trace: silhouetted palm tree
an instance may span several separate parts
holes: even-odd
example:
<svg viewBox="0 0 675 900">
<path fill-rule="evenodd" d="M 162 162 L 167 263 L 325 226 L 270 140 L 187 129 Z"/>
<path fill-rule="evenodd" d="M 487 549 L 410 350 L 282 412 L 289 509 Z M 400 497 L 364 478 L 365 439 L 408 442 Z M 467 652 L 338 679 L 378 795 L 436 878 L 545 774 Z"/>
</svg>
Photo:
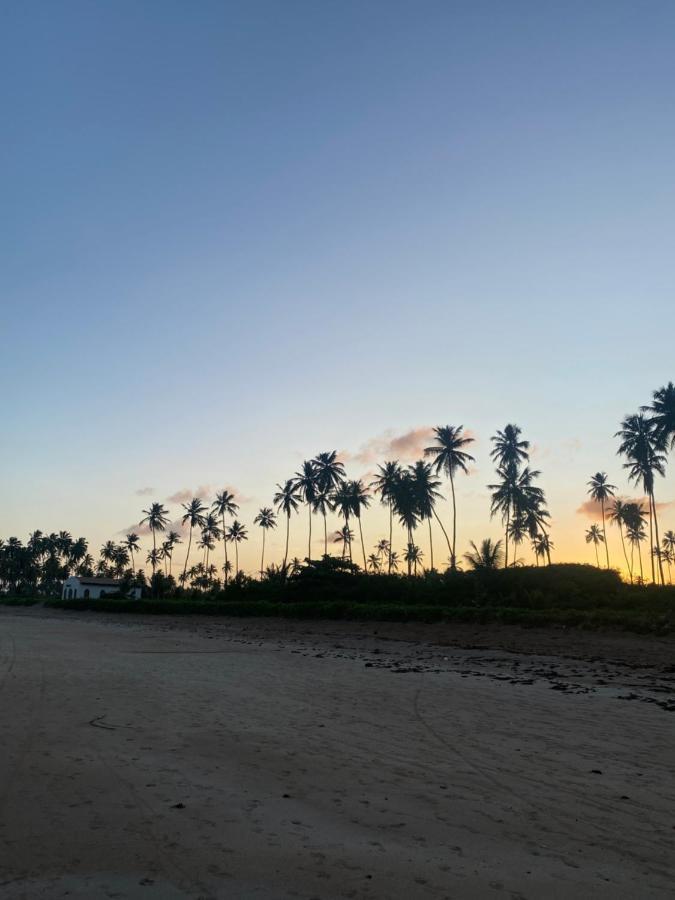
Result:
<svg viewBox="0 0 675 900">
<path fill-rule="evenodd" d="M 504 567 L 508 567 L 508 529 L 512 511 L 513 494 L 518 477 L 521 464 L 529 459 L 529 441 L 520 438 L 521 430 L 517 425 L 507 424 L 503 431 L 499 430 L 490 440 L 495 445 L 489 454 L 497 466 L 497 471 L 501 481 L 500 497 L 496 505 L 494 495 L 492 516 L 497 509 L 502 513 L 502 519 L 505 526 L 505 542 Z M 489 486 L 495 493 L 496 486 Z"/>
<path fill-rule="evenodd" d="M 396 486 L 401 474 L 401 468 L 398 462 L 388 461 L 383 464 L 378 466 L 378 471 L 375 478 L 371 483 L 371 487 L 375 492 L 380 494 L 381 502 L 389 507 L 389 555 L 392 552 L 394 497 Z M 392 566 L 389 558 L 388 569 L 388 573 L 391 573 Z"/>
<path fill-rule="evenodd" d="M 274 496 L 273 501 L 279 513 L 283 513 L 286 517 L 286 537 L 285 550 L 283 564 L 283 569 L 286 570 L 288 554 L 290 519 L 292 513 L 297 512 L 300 504 L 300 494 L 297 485 L 293 479 L 289 479 L 282 485 L 277 485 L 278 489 Z"/>
<path fill-rule="evenodd" d="M 124 543 L 130 555 L 132 569 L 135 569 L 135 559 L 134 554 L 140 551 L 139 535 L 134 532 L 130 532 L 125 536 Z"/>
<path fill-rule="evenodd" d="M 665 475 L 665 458 L 663 454 L 664 444 L 653 420 L 646 418 L 641 414 L 624 417 L 620 430 L 614 435 L 622 439 L 618 452 L 627 458 L 624 468 L 628 469 L 628 478 L 635 483 L 641 483 L 649 501 L 650 545 L 660 545 L 658 522 L 654 492 L 654 474 Z M 661 581 L 664 583 L 662 562 L 659 556 L 658 563 Z M 656 582 L 653 557 L 650 553 L 652 573 L 652 580 Z"/>
<path fill-rule="evenodd" d="M 312 504 L 313 511 L 322 515 L 324 527 L 324 556 L 328 556 L 327 513 L 332 510 L 331 494 L 320 490 L 317 494 Z"/>
<path fill-rule="evenodd" d="M 409 470 L 402 470 L 394 485 L 393 496 L 393 506 L 400 523 L 406 530 L 408 538 L 407 545 L 414 545 L 413 534 L 419 522 L 419 512 L 414 480 Z M 412 573 L 411 560 L 407 559 L 409 577 Z"/>
<path fill-rule="evenodd" d="M 240 573 L 238 561 L 238 547 L 241 542 L 248 539 L 248 535 L 245 527 L 239 522 L 236 519 L 229 528 L 227 534 L 227 539 L 235 544 L 235 562 L 236 578 L 238 578 Z"/>
<path fill-rule="evenodd" d="M 380 572 L 381 564 L 380 557 L 375 553 L 371 553 L 368 557 L 368 569 L 372 572 L 376 574 Z"/>
<path fill-rule="evenodd" d="M 143 510 L 145 516 L 139 523 L 141 526 L 147 524 L 153 536 L 153 550 L 156 550 L 156 531 L 164 532 L 169 522 L 168 515 L 168 511 L 160 502 L 153 502 L 148 510 Z M 155 568 L 159 558 L 157 553 L 154 553 L 152 559 L 154 560 L 153 567 L 153 577 L 155 573 Z"/>
<path fill-rule="evenodd" d="M 362 511 L 370 505 L 371 499 L 366 488 L 360 480 L 354 480 L 347 483 L 351 499 L 351 510 L 358 523 L 364 563 L 364 572 L 367 568 L 367 564 L 361 517 Z"/>
<path fill-rule="evenodd" d="M 184 575 L 186 573 L 191 548 L 192 534 L 194 528 L 203 528 L 206 520 L 205 518 L 206 508 L 200 498 L 194 498 L 187 504 L 182 504 L 185 513 L 182 518 L 182 526 L 189 524 L 189 539 L 184 566 Z"/>
<path fill-rule="evenodd" d="M 670 446 L 671 450 L 675 449 L 675 385 L 670 381 L 666 386 L 654 391 L 652 403 L 641 408 L 642 412 L 651 413 L 650 419 L 653 424 L 657 441 L 663 448 Z"/>
<path fill-rule="evenodd" d="M 276 520 L 276 516 L 273 510 L 267 507 L 262 507 L 253 522 L 262 528 L 262 549 L 260 575 L 262 580 L 264 570 L 265 542 L 267 530 L 275 528 L 277 524 Z"/>
<path fill-rule="evenodd" d="M 412 564 L 413 568 L 413 572 L 414 576 L 417 576 L 417 567 L 419 562 L 421 564 L 423 553 L 420 548 L 410 541 L 407 546 L 404 556 L 405 561 L 408 563 L 409 569 Z"/>
<path fill-rule="evenodd" d="M 508 535 L 514 547 L 513 554 L 513 560 L 512 565 L 515 566 L 518 561 L 517 558 L 518 547 L 523 543 L 529 532 L 527 520 L 523 512 L 521 512 L 511 519 L 508 528 Z"/>
<path fill-rule="evenodd" d="M 215 547 L 215 542 L 221 539 L 221 530 L 218 523 L 215 512 L 208 512 L 204 518 L 204 523 L 202 527 L 202 545 L 205 549 L 205 555 L 204 562 L 205 568 L 208 568 L 209 562 L 209 554 Z"/>
<path fill-rule="evenodd" d="M 597 524 L 593 524 L 588 529 L 585 535 L 586 543 L 593 543 L 596 555 L 596 562 L 598 569 L 600 566 L 598 552 L 598 543 L 605 543 L 605 537 L 603 532 Z"/>
<path fill-rule="evenodd" d="M 629 562 L 624 539 L 625 511 L 625 503 L 620 499 L 614 499 L 613 503 L 609 510 L 609 514 L 610 522 L 612 522 L 618 527 L 620 535 L 622 550 L 631 581 L 632 583 L 632 568 Z"/>
<path fill-rule="evenodd" d="M 305 461 L 302 464 L 300 472 L 296 473 L 295 479 L 295 483 L 302 500 L 307 504 L 308 512 L 309 529 L 308 534 L 308 561 L 311 561 L 311 546 L 312 518 L 313 506 L 319 493 L 317 470 L 313 461 Z"/>
<path fill-rule="evenodd" d="M 225 519 L 226 515 L 234 517 L 239 509 L 239 505 L 235 501 L 235 495 L 226 488 L 216 494 L 216 497 L 212 504 L 212 508 L 216 514 L 221 516 L 221 531 L 224 549 L 225 563 L 223 569 L 225 586 L 227 586 L 230 569 L 227 565 L 228 561 L 227 550 L 227 533 Z"/>
<path fill-rule="evenodd" d="M 603 540 L 605 547 L 607 568 L 609 568 L 609 560 L 605 521 L 605 502 L 610 498 L 615 496 L 616 486 L 609 483 L 607 474 L 603 472 L 598 472 L 593 475 L 588 483 L 589 488 L 588 493 L 595 502 L 599 502 L 601 506 Z"/>
<path fill-rule="evenodd" d="M 431 569 L 434 570 L 433 544 L 431 520 L 435 514 L 435 506 L 438 499 L 443 497 L 437 489 L 441 481 L 433 475 L 432 464 L 420 460 L 408 468 L 413 485 L 419 519 L 423 521 L 428 521 L 430 546 L 430 557 Z M 453 551 L 447 534 L 443 528 L 451 555 Z M 442 524 L 436 515 L 442 529 Z"/>
<path fill-rule="evenodd" d="M 494 570 L 498 569 L 503 559 L 502 544 L 501 540 L 494 542 L 488 537 L 481 542 L 480 548 L 472 541 L 470 541 L 471 550 L 464 554 L 464 558 L 471 567 L 476 570 Z"/>
<path fill-rule="evenodd" d="M 182 543 L 181 537 L 178 532 L 171 530 L 168 534 L 163 546 L 165 557 L 169 560 L 168 574 L 171 575 L 172 567 L 172 559 L 173 551 L 176 545 Z"/>
<path fill-rule="evenodd" d="M 468 475 L 468 464 L 474 462 L 474 458 L 462 449 L 472 443 L 474 439 L 465 435 L 462 426 L 454 426 L 448 425 L 434 428 L 436 444 L 424 449 L 425 455 L 434 456 L 434 463 L 437 473 L 443 472 L 448 476 L 451 486 L 453 520 L 451 558 L 451 569 L 456 568 L 456 501 L 454 479 L 455 475 L 459 470 Z"/>
<path fill-rule="evenodd" d="M 351 548 L 351 543 L 354 537 L 353 533 L 349 527 L 346 524 L 343 528 L 336 530 L 333 540 L 334 543 L 342 543 L 342 549 L 341 558 L 344 559 L 347 554 L 347 547 Z"/>
<path fill-rule="evenodd" d="M 331 495 L 345 478 L 345 471 L 343 463 L 338 459 L 337 451 L 332 450 L 320 453 L 312 461 L 315 466 L 317 494 L 314 504 L 314 511 L 322 514 L 324 521 L 324 555 L 328 555 L 327 522 L 327 513 L 332 509 L 330 501 Z"/>
<path fill-rule="evenodd" d="M 146 559 L 146 563 L 150 563 L 152 567 L 153 575 L 154 580 L 154 574 L 156 570 L 157 565 L 161 562 L 161 551 L 154 547 L 148 553 Z"/>
</svg>

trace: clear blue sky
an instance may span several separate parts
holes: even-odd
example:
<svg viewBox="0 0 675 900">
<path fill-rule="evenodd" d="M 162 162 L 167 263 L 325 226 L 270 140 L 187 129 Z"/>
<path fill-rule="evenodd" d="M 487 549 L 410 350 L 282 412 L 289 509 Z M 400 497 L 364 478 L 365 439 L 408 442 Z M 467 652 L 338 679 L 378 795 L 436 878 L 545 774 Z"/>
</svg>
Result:
<svg viewBox="0 0 675 900">
<path fill-rule="evenodd" d="M 612 436 L 622 416 L 650 398 L 650 391 L 673 377 L 675 250 L 675 5 L 669 2 L 442 2 L 65 2 L 5 2 L 0 13 L 1 171 L 2 407 L 0 535 L 65 528 L 99 542 L 134 521 L 148 498 L 134 492 L 152 486 L 155 500 L 201 485 L 233 484 L 250 499 L 247 520 L 304 457 L 330 447 L 355 451 L 378 435 L 434 424 L 463 423 L 478 434 L 479 471 L 464 487 L 465 539 L 489 533 L 484 486 L 489 479 L 488 436 L 508 421 L 516 421 L 537 445 L 554 516 L 570 548 L 587 522 L 576 514 L 588 476 L 601 467 L 623 485 Z M 661 493 L 675 496 L 671 474 Z"/>
</svg>

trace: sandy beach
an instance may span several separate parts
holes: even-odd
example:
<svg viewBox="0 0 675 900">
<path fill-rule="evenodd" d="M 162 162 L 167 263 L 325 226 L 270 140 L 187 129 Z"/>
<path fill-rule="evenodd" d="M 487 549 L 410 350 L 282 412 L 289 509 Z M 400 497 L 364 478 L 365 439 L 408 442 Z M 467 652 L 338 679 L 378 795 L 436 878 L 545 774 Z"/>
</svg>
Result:
<svg viewBox="0 0 675 900">
<path fill-rule="evenodd" d="M 0 897 L 12 900 L 127 898 L 242 898 L 321 900 L 336 898 L 506 898 L 512 900 L 543 898 L 672 898 L 675 879 L 675 639 L 487 628 L 114 616 L 0 608 Z"/>
</svg>

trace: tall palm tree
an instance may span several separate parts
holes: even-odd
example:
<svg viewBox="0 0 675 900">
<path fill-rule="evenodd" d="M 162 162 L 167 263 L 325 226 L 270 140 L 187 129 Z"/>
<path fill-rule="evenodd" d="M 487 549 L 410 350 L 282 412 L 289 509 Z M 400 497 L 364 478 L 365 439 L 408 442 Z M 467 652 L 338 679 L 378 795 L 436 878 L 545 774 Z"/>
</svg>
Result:
<svg viewBox="0 0 675 900">
<path fill-rule="evenodd" d="M 598 552 L 598 543 L 605 543 L 605 538 L 604 533 L 597 524 L 593 524 L 587 529 L 585 536 L 586 543 L 593 543 L 595 550 L 597 567 L 600 568 Z"/>
<path fill-rule="evenodd" d="M 652 403 L 641 408 L 642 412 L 649 413 L 659 442 L 664 448 L 669 445 L 671 450 L 675 449 L 675 385 L 671 381 L 666 386 L 654 391 Z"/>
<path fill-rule="evenodd" d="M 143 510 L 145 516 L 139 524 L 148 526 L 152 533 L 153 539 L 153 550 L 156 550 L 156 531 L 164 532 L 169 522 L 168 515 L 168 511 L 160 502 L 153 502 L 147 510 Z M 153 570 L 153 576 L 155 575 L 156 565 L 159 558 L 156 552 L 153 557 L 151 562 Z"/>
<path fill-rule="evenodd" d="M 595 502 L 599 502 L 601 506 L 603 540 L 605 547 L 607 568 L 609 568 L 609 560 L 605 521 L 605 502 L 610 498 L 615 496 L 616 486 L 609 483 L 607 474 L 603 472 L 598 472 L 591 477 L 588 483 L 589 488 L 588 493 Z"/>
<path fill-rule="evenodd" d="M 492 571 L 498 569 L 503 559 L 502 542 L 501 540 L 494 542 L 489 538 L 482 540 L 480 547 L 477 547 L 473 541 L 470 541 L 471 550 L 464 554 L 464 558 L 474 570 L 487 570 Z"/>
<path fill-rule="evenodd" d="M 221 516 L 221 531 L 224 549 L 225 562 L 223 570 L 225 587 L 227 586 L 230 569 L 227 565 L 228 561 L 227 550 L 227 537 L 225 519 L 226 515 L 234 517 L 239 509 L 239 504 L 236 503 L 234 494 L 226 489 L 216 493 L 216 497 L 212 504 L 212 508 L 216 514 Z"/>
<path fill-rule="evenodd" d="M 381 560 L 377 553 L 371 553 L 368 557 L 368 569 L 375 574 L 377 574 L 380 572 L 381 564 Z"/>
<path fill-rule="evenodd" d="M 502 493 L 501 506 L 502 516 L 505 527 L 505 543 L 504 566 L 508 568 L 508 527 L 512 512 L 512 502 L 511 489 L 517 480 L 521 463 L 529 461 L 529 441 L 520 438 L 521 428 L 512 424 L 507 424 L 503 430 L 498 430 L 491 440 L 494 446 L 490 453 L 491 458 L 495 462 L 499 476 L 502 480 Z"/>
<path fill-rule="evenodd" d="M 643 526 L 632 522 L 626 526 L 626 536 L 631 546 L 631 556 L 636 546 L 638 550 L 640 573 L 640 583 L 644 583 L 644 577 L 641 548 L 641 544 L 647 539 L 647 535 Z"/>
<path fill-rule="evenodd" d="M 448 425 L 434 428 L 436 444 L 424 449 L 425 455 L 434 457 L 434 463 L 437 473 L 445 473 L 449 478 L 451 487 L 453 520 L 451 558 L 451 568 L 456 569 L 456 501 L 454 479 L 456 473 L 460 471 L 468 474 L 468 464 L 476 460 L 463 449 L 475 440 L 465 435 L 462 425 L 458 426 Z"/>
<path fill-rule="evenodd" d="M 431 519 L 436 514 L 435 507 L 436 503 L 442 496 L 437 489 L 441 481 L 433 475 L 432 465 L 421 460 L 408 467 L 413 483 L 419 517 L 421 521 L 428 521 L 430 548 L 430 557 L 431 569 L 434 569 L 433 543 L 431 523 Z M 453 552 L 448 538 L 448 548 L 451 553 L 451 560 Z M 443 529 L 442 522 L 437 518 Z"/>
<path fill-rule="evenodd" d="M 392 568 L 391 552 L 392 554 L 393 528 L 394 497 L 396 486 L 401 474 L 401 468 L 398 462 L 392 461 L 387 461 L 378 466 L 378 471 L 370 486 L 375 493 L 379 493 L 382 504 L 388 506 L 389 512 L 389 550 L 388 573 L 390 575 Z"/>
<path fill-rule="evenodd" d="M 380 562 L 380 567 L 381 569 L 382 562 L 385 557 L 388 557 L 391 551 L 391 545 L 389 540 L 385 539 L 380 539 L 376 545 L 375 548 L 378 558 Z"/>
<path fill-rule="evenodd" d="M 241 542 L 248 539 L 248 535 L 245 527 L 236 519 L 229 528 L 227 535 L 227 539 L 235 544 L 235 563 L 236 577 L 238 577 L 240 572 L 238 561 L 238 547 Z"/>
<path fill-rule="evenodd" d="M 193 498 L 188 504 L 182 504 L 185 513 L 182 518 L 182 526 L 189 525 L 189 541 L 185 560 L 183 573 L 186 574 L 191 547 L 193 528 L 203 529 L 206 520 L 205 516 L 207 509 L 200 498 Z"/>
<path fill-rule="evenodd" d="M 161 551 L 154 547 L 148 553 L 146 559 L 146 563 L 150 563 L 152 567 L 153 575 L 153 579 L 156 569 L 157 565 L 161 562 Z"/>
<path fill-rule="evenodd" d="M 180 535 L 177 531 L 169 530 L 164 546 L 165 550 L 165 555 L 168 559 L 169 563 L 168 574 L 171 575 L 172 567 L 172 557 L 173 551 L 176 545 L 182 542 Z"/>
<path fill-rule="evenodd" d="M 548 535 L 544 533 L 540 533 L 536 537 L 532 539 L 532 545 L 538 562 L 539 556 L 546 557 L 549 565 L 551 564 L 550 553 L 554 546 Z"/>
<path fill-rule="evenodd" d="M 402 470 L 395 484 L 393 492 L 393 507 L 401 525 L 406 529 L 408 539 L 406 544 L 414 546 L 413 534 L 419 522 L 419 510 L 414 480 L 409 470 Z M 412 575 L 411 564 L 411 559 L 406 559 L 408 566 L 408 575 Z"/>
<path fill-rule="evenodd" d="M 626 416 L 616 436 L 622 438 L 618 453 L 626 456 L 627 462 L 623 464 L 628 471 L 629 480 L 635 483 L 641 483 L 649 502 L 650 546 L 660 545 L 658 522 L 654 492 L 654 474 L 665 475 L 665 462 L 663 438 L 652 419 L 648 419 L 642 414 Z M 659 556 L 658 563 L 661 582 L 665 584 L 662 562 Z M 652 581 L 656 581 L 653 557 L 650 553 L 652 573 Z"/>
<path fill-rule="evenodd" d="M 277 524 L 275 512 L 268 507 L 262 507 L 253 522 L 262 528 L 262 549 L 260 575 L 262 580 L 264 570 L 265 542 L 267 530 L 275 528 Z"/>
<path fill-rule="evenodd" d="M 209 554 L 215 547 L 215 542 L 221 539 L 221 530 L 215 512 L 208 512 L 204 518 L 204 523 L 202 527 L 202 539 L 207 537 L 211 545 L 207 543 L 204 564 L 207 568 L 209 564 Z"/>
<path fill-rule="evenodd" d="M 328 554 L 327 525 L 327 512 L 331 511 L 330 496 L 345 479 L 346 475 L 343 463 L 339 460 L 337 451 L 333 450 L 319 453 L 312 461 L 316 474 L 317 498 L 314 511 L 322 514 L 324 521 L 324 555 Z"/>
<path fill-rule="evenodd" d="M 291 514 L 298 511 L 300 500 L 300 494 L 297 485 L 293 479 L 289 479 L 282 485 L 277 485 L 278 489 L 274 496 L 273 501 L 279 513 L 283 513 L 286 517 L 286 537 L 285 550 L 283 564 L 283 570 L 286 571 L 288 553 L 290 522 Z"/>
<path fill-rule="evenodd" d="M 516 566 L 517 562 L 517 557 L 518 547 L 523 543 L 529 532 L 528 521 L 526 515 L 521 510 L 510 522 L 508 528 L 508 535 L 513 545 L 513 559 L 512 566 Z"/>
<path fill-rule="evenodd" d="M 371 499 L 366 487 L 361 480 L 353 480 L 347 483 L 351 498 L 351 510 L 358 523 L 361 544 L 364 564 L 364 571 L 367 571 L 367 564 L 361 517 L 362 511 L 369 507 Z"/>
<path fill-rule="evenodd" d="M 311 562 L 311 542 L 313 505 L 319 492 L 317 470 L 314 462 L 305 460 L 302 464 L 300 471 L 295 475 L 295 483 L 299 493 L 308 508 L 309 533 L 308 540 L 308 562 Z"/>
<path fill-rule="evenodd" d="M 662 539 L 663 557 L 668 565 L 669 575 L 669 583 L 672 584 L 672 573 L 671 568 L 672 564 L 675 560 L 675 532 L 671 530 L 667 530 Z"/>
<path fill-rule="evenodd" d="M 124 543 L 130 555 L 132 569 L 135 570 L 135 559 L 134 554 L 140 551 L 139 535 L 134 532 L 130 532 L 125 536 Z"/>
</svg>

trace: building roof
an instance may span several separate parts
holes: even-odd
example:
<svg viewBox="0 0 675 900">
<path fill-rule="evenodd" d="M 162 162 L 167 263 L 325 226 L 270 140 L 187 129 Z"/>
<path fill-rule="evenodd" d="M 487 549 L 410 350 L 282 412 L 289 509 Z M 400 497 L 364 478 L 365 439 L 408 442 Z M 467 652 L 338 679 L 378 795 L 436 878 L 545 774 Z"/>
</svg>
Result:
<svg viewBox="0 0 675 900">
<path fill-rule="evenodd" d="M 82 585 L 103 586 L 117 586 L 121 583 L 120 580 L 106 577 L 80 577 L 76 576 Z"/>
</svg>

